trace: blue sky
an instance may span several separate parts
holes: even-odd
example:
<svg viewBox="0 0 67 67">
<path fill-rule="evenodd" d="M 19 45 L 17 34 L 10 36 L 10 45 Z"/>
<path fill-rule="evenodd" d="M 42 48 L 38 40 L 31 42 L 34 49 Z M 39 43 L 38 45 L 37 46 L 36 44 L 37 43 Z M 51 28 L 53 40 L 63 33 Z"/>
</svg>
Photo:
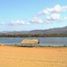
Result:
<svg viewBox="0 0 67 67">
<path fill-rule="evenodd" d="M 0 0 L 0 31 L 23 31 L 27 30 L 42 29 L 46 29 L 60 27 L 67 26 L 67 21 L 66 23 L 67 19 L 67 1 L 65 0 Z"/>
</svg>

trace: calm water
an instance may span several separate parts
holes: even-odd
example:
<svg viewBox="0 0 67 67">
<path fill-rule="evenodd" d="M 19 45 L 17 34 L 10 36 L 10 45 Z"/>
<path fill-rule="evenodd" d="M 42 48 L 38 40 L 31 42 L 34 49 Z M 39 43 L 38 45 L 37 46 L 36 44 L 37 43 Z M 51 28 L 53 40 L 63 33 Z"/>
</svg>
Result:
<svg viewBox="0 0 67 67">
<path fill-rule="evenodd" d="M 31 40 L 33 38 L 39 39 L 41 45 L 67 45 L 67 37 L 36 37 L 38 38 L 34 37 L 30 37 Z M 18 37 L 14 38 L 2 37 L 4 38 L 0 38 L 0 43 L 10 44 L 14 44 L 19 43 L 24 39 L 26 38 L 20 38 Z M 29 37 L 27 37 L 28 38 L 29 40 Z"/>
</svg>

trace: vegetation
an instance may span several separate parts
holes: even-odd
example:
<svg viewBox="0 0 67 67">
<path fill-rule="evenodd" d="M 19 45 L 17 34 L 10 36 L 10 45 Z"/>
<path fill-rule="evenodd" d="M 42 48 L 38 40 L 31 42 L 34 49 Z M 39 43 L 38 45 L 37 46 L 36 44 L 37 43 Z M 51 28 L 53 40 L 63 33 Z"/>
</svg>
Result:
<svg viewBox="0 0 67 67">
<path fill-rule="evenodd" d="M 39 34 L 0 34 L 0 37 L 67 37 L 67 34 L 41 34 L 37 33 Z"/>
</svg>

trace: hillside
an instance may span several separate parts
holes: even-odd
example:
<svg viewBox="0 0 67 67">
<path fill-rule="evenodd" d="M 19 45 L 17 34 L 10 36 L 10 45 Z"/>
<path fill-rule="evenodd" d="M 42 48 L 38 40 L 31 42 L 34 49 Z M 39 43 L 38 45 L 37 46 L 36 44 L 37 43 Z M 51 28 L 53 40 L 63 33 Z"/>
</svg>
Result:
<svg viewBox="0 0 67 67">
<path fill-rule="evenodd" d="M 67 25 L 66 27 L 60 28 L 56 28 L 45 30 L 35 30 L 29 32 L 33 34 L 39 33 L 44 34 L 67 34 Z"/>
<path fill-rule="evenodd" d="M 21 37 L 25 36 L 23 37 L 29 36 L 27 37 L 32 36 L 61 36 L 59 35 L 63 36 L 67 36 L 67 25 L 66 27 L 60 28 L 55 28 L 44 30 L 38 30 L 26 31 L 18 31 L 6 32 L 2 32 L 1 31 L 0 36 L 13 37 L 20 36 Z"/>
</svg>

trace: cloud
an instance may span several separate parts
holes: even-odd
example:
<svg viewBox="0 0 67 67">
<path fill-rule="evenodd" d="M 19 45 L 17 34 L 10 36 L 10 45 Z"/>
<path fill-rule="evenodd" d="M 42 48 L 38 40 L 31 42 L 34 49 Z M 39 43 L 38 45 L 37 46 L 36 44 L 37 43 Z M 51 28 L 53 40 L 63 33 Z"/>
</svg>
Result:
<svg viewBox="0 0 67 67">
<path fill-rule="evenodd" d="M 15 25 L 19 26 L 17 25 L 22 25 L 31 24 L 27 21 L 21 20 L 14 20 L 16 21 L 13 20 L 9 22 L 8 25 L 13 26 L 17 26 Z"/>
<path fill-rule="evenodd" d="M 24 25 L 34 23 L 39 23 L 37 24 L 42 23 L 50 22 L 54 21 L 52 22 L 60 20 L 62 20 L 61 16 L 62 18 L 62 13 L 65 11 L 67 11 L 67 6 L 62 6 L 58 4 L 59 5 L 56 5 L 52 7 L 48 8 L 50 7 L 48 7 L 44 9 L 39 12 L 33 17 L 32 18 L 30 21 L 24 20 L 12 20 L 7 23 L 8 22 L 4 23 L 0 23 L 0 25 L 4 25 L 13 26 L 18 25 L 16 26 L 20 25 Z M 63 20 L 67 20 L 67 17 L 63 17 Z"/>
<path fill-rule="evenodd" d="M 59 21 L 63 20 L 61 18 L 62 13 L 65 11 L 67 11 L 67 6 L 62 6 L 58 4 L 58 5 L 53 6 L 55 7 L 50 8 L 46 8 L 39 12 L 38 13 L 35 17 L 34 16 L 33 22 L 38 23 L 42 23 L 50 21 L 48 22 L 55 21 L 61 20 Z M 63 19 L 67 19 L 67 17 L 66 17 Z M 41 18 L 44 17 L 44 19 Z"/>
<path fill-rule="evenodd" d="M 25 24 L 25 21 L 21 20 L 15 20 L 17 21 L 12 21 L 10 22 L 14 25 L 20 25 Z"/>
<path fill-rule="evenodd" d="M 53 13 L 55 14 L 51 14 L 51 15 L 47 17 L 47 21 L 48 19 L 53 20 L 59 20 L 60 18 L 60 14 Z"/>
<path fill-rule="evenodd" d="M 67 6 L 63 6 L 62 8 L 63 10 L 67 10 Z"/>
<path fill-rule="evenodd" d="M 14 26 L 22 25 L 26 25 L 30 24 L 30 22 L 26 20 L 25 21 L 23 20 L 13 20 L 9 21 L 4 21 L 0 23 L 0 25 Z"/>
<path fill-rule="evenodd" d="M 55 5 L 54 7 L 50 8 L 46 8 L 39 12 L 37 15 L 40 14 L 38 15 L 42 15 L 54 13 L 60 13 L 64 11 L 65 10 L 67 10 L 67 6 Z"/>
<path fill-rule="evenodd" d="M 50 12 L 55 13 L 60 13 L 62 11 L 62 7 L 59 5 L 57 5 L 53 8 L 51 9 L 54 9 Z"/>
<path fill-rule="evenodd" d="M 42 19 L 41 19 L 37 17 L 33 17 L 31 21 L 31 22 L 38 23 L 43 23 Z"/>
</svg>

